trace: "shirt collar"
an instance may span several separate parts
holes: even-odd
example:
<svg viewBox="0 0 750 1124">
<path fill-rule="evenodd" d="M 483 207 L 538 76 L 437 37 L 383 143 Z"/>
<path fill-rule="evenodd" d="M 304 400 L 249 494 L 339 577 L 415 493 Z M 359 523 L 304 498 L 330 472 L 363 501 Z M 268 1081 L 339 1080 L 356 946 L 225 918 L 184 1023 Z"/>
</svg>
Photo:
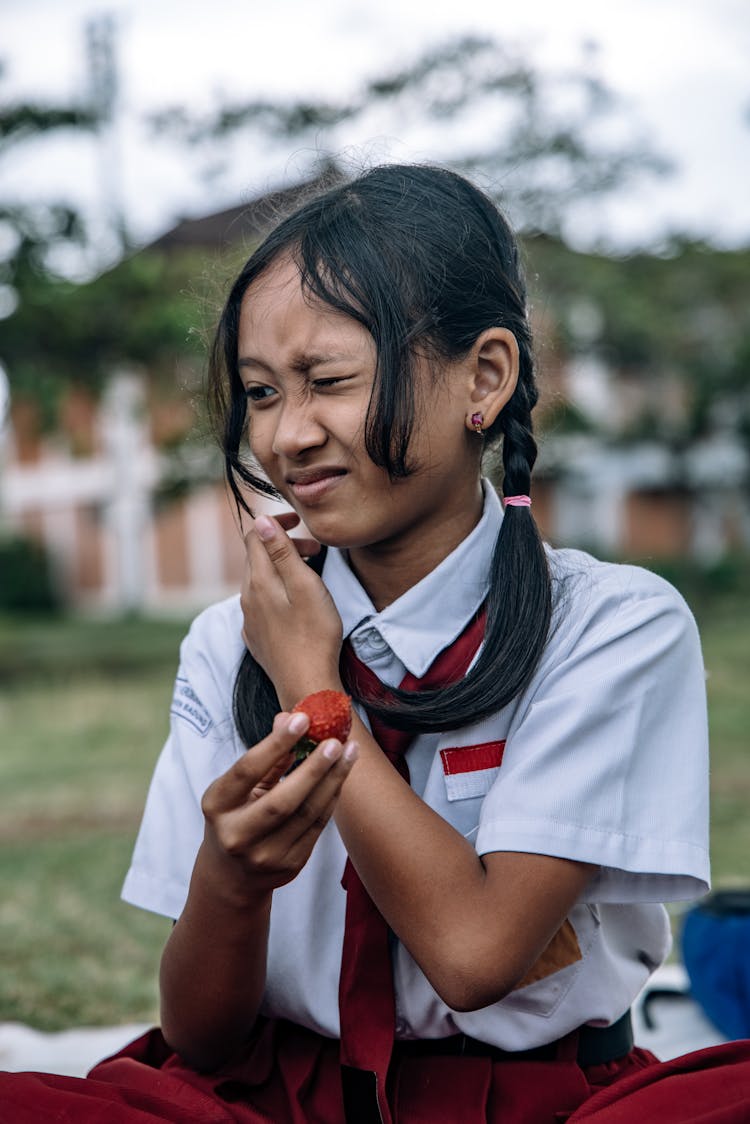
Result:
<svg viewBox="0 0 750 1124">
<path fill-rule="evenodd" d="M 345 639 L 366 621 L 368 628 L 376 629 L 409 672 L 418 677 L 423 676 L 438 654 L 456 639 L 485 600 L 489 587 L 490 562 L 503 517 L 500 501 L 490 483 L 483 480 L 484 500 L 483 513 L 477 526 L 437 567 L 390 605 L 378 613 L 347 562 L 345 553 L 337 548 L 328 549 L 323 571 L 323 579 L 333 597 L 342 620 Z"/>
</svg>

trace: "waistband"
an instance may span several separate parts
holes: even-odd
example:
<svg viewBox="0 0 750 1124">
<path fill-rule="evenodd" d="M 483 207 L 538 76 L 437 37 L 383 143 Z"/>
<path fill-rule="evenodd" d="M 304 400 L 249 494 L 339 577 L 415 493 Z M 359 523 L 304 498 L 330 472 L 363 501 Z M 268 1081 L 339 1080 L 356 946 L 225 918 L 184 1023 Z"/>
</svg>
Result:
<svg viewBox="0 0 750 1124">
<path fill-rule="evenodd" d="M 570 1041 L 571 1035 L 542 1046 L 522 1051 L 506 1051 L 462 1034 L 445 1038 L 413 1041 L 397 1040 L 394 1044 L 394 1057 L 423 1056 L 462 1056 L 485 1057 L 498 1061 L 510 1061 L 530 1060 L 551 1061 L 560 1057 L 562 1043 Z M 631 1014 L 630 1009 L 610 1026 L 602 1027 L 583 1025 L 572 1033 L 577 1035 L 576 1061 L 582 1068 L 606 1063 L 622 1057 L 629 1053 L 634 1043 Z"/>
</svg>

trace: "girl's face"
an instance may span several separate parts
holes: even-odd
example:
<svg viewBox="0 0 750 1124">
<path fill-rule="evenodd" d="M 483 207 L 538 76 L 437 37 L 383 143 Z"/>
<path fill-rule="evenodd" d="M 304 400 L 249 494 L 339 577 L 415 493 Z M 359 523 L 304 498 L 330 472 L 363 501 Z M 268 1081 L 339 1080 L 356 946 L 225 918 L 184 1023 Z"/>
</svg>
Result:
<svg viewBox="0 0 750 1124">
<path fill-rule="evenodd" d="M 270 481 L 295 510 L 318 542 L 353 550 L 418 543 L 428 554 L 432 543 L 446 542 L 448 552 L 473 526 L 481 509 L 478 438 L 466 428 L 466 418 L 472 409 L 461 363 L 450 366 L 433 380 L 424 360 L 417 392 L 416 419 L 408 456 L 418 465 L 414 474 L 395 482 L 369 458 L 364 441 L 364 425 L 375 376 L 376 348 L 370 333 L 356 321 L 303 294 L 296 264 L 284 257 L 250 285 L 241 305 L 238 342 L 238 366 L 247 396 L 249 435 L 253 454 Z"/>
</svg>

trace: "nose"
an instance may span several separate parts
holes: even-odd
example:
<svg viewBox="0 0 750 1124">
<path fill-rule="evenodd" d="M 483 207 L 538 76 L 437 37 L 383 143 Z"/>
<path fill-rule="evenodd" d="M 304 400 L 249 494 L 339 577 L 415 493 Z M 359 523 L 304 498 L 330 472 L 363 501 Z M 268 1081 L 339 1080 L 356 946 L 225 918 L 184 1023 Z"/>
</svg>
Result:
<svg viewBox="0 0 750 1124">
<path fill-rule="evenodd" d="M 309 398 L 295 400 L 290 397 L 284 403 L 279 413 L 272 446 L 273 452 L 276 456 L 283 456 L 291 459 L 298 457 L 306 451 L 324 445 L 327 438 L 327 433 L 315 414 L 315 403 Z"/>
</svg>

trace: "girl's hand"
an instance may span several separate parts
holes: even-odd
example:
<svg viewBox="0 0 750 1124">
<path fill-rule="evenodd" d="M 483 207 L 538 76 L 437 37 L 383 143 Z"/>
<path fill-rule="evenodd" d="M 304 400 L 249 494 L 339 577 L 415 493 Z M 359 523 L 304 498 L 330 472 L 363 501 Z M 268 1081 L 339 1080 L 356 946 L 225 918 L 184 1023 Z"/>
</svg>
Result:
<svg viewBox="0 0 750 1124">
<path fill-rule="evenodd" d="M 203 858 L 212 866 L 211 882 L 238 904 L 252 904 L 293 879 L 304 866 L 316 841 L 334 811 L 341 787 L 356 757 L 356 745 L 330 739 L 321 743 L 299 767 L 284 777 L 293 760 L 292 749 L 309 724 L 307 715 L 300 713 L 292 715 L 283 712 L 276 716 L 271 734 L 247 752 L 206 790 L 202 803 L 206 826 Z"/>
<path fill-rule="evenodd" d="M 318 554 L 321 548 L 319 542 L 308 534 L 295 536 L 288 536 L 298 554 L 304 559 Z M 301 518 L 294 510 L 284 511 L 270 516 L 265 516 L 266 519 L 271 518 L 287 532 L 294 530 L 301 524 Z"/>
<path fill-rule="evenodd" d="M 298 519 L 294 513 L 276 519 L 260 515 L 245 538 L 247 561 L 242 587 L 241 600 L 244 621 L 243 636 L 248 649 L 273 682 L 282 705 L 289 709 L 305 695 L 324 688 L 340 689 L 339 661 L 342 639 L 342 624 L 333 600 L 319 576 L 305 564 L 284 528 Z"/>
</svg>

